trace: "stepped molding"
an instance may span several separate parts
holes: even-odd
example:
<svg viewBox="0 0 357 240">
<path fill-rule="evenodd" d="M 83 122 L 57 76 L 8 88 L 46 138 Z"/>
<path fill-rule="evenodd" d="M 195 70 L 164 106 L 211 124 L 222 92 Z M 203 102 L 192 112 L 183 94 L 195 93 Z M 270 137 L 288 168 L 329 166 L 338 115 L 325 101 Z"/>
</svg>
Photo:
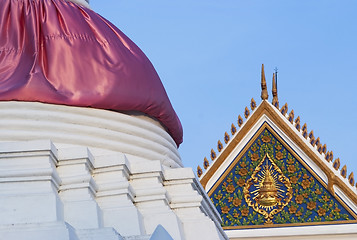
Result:
<svg viewBox="0 0 357 240">
<path fill-rule="evenodd" d="M 1 141 L 27 141 L 41 139 L 50 139 L 59 146 L 70 145 L 87 146 L 94 152 L 120 152 L 143 159 L 154 160 L 158 160 L 166 166 L 171 167 L 182 167 L 182 163 L 175 143 L 171 137 L 159 122 L 146 115 L 135 112 L 126 114 L 113 111 L 89 108 L 85 108 L 30 102 L 0 102 L 0 112 L 2 116 L 0 120 L 0 125 L 5 126 L 0 129 Z"/>
</svg>

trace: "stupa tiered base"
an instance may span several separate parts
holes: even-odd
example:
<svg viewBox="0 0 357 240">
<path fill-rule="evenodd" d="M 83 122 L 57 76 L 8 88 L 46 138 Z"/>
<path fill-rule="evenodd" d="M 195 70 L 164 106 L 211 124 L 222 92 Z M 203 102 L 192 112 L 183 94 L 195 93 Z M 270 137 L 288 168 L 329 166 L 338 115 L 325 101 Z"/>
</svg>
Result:
<svg viewBox="0 0 357 240">
<path fill-rule="evenodd" d="M 63 106 L 39 103 L 21 102 L 0 102 L 1 119 L 0 166 L 0 206 L 1 210 L 0 227 L 0 239 L 56 239 L 60 240 L 119 239 L 158 239 L 159 234 L 153 234 L 159 225 L 167 232 L 166 239 L 227 239 L 220 225 L 220 217 L 190 168 L 182 168 L 181 161 L 174 141 L 161 125 L 153 119 L 136 113 L 126 114 L 104 110 Z"/>
</svg>

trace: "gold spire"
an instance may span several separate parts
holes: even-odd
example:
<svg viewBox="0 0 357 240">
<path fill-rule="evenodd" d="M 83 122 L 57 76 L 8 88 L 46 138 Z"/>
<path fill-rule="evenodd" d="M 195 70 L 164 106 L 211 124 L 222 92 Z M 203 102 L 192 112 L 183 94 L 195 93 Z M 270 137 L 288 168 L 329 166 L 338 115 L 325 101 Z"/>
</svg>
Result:
<svg viewBox="0 0 357 240">
<path fill-rule="evenodd" d="M 262 64 L 261 77 L 261 89 L 262 87 L 261 98 L 262 100 L 266 100 L 268 99 L 268 95 L 266 82 L 264 70 L 264 64 Z"/>
<path fill-rule="evenodd" d="M 265 167 L 265 175 L 260 187 L 259 192 L 259 202 L 262 206 L 266 206 L 267 207 L 276 205 L 277 201 L 277 191 L 278 191 L 275 185 L 275 182 L 272 176 L 269 168 L 267 164 Z"/>
<path fill-rule="evenodd" d="M 279 103 L 278 99 L 277 86 L 276 76 L 274 72 L 273 74 L 272 83 L 272 92 L 273 98 L 272 102 L 273 106 L 277 107 L 278 109 L 279 107 Z"/>
</svg>

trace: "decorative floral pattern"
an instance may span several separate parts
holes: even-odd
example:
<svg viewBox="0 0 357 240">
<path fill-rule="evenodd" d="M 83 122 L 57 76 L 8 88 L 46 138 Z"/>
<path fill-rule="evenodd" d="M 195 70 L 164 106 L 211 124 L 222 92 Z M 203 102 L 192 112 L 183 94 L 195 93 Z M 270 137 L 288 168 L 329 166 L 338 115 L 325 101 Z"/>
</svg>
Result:
<svg viewBox="0 0 357 240">
<path fill-rule="evenodd" d="M 267 153 L 260 162 L 254 171 L 251 177 L 246 182 L 245 186 L 243 190 L 245 200 L 248 206 L 253 208 L 256 211 L 264 216 L 266 220 L 265 223 L 268 224 L 272 223 L 271 218 L 276 214 L 284 209 L 288 204 L 291 200 L 293 192 L 292 191 L 291 184 L 288 178 L 282 173 L 280 169 L 269 156 Z"/>
<path fill-rule="evenodd" d="M 339 221 L 346 220 L 354 220 L 354 218 L 341 204 L 338 200 L 334 198 L 326 188 L 306 169 L 272 133 L 268 129 L 264 129 L 262 132 L 249 147 L 236 164 L 219 185 L 210 195 L 212 201 L 221 215 L 223 227 L 237 227 L 251 225 L 258 225 L 265 224 L 265 219 L 263 215 L 253 210 L 253 208 L 249 207 L 244 197 L 243 189 L 262 159 L 267 154 L 281 170 L 284 176 L 288 178 L 291 184 L 293 195 L 291 201 L 278 213 L 273 216 L 271 224 L 291 224 L 311 222 Z"/>
</svg>

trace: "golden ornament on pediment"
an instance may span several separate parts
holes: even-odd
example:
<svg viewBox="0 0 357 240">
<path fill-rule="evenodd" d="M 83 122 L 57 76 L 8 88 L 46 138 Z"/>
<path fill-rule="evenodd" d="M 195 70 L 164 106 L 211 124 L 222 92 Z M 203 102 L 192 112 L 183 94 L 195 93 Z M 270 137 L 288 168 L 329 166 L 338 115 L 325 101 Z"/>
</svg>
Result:
<svg viewBox="0 0 357 240">
<path fill-rule="evenodd" d="M 282 172 L 281 170 L 270 157 L 267 153 L 255 169 L 250 179 L 248 179 L 243 190 L 244 197 L 249 207 L 251 207 L 257 212 L 261 214 L 265 217 L 267 224 L 272 223 L 273 216 L 283 210 L 284 207 L 291 201 L 293 192 L 290 181 Z"/>
<path fill-rule="evenodd" d="M 268 207 L 276 205 L 278 197 L 278 190 L 276 185 L 275 180 L 271 175 L 271 172 L 268 166 L 265 166 L 265 175 L 262 180 L 260 184 L 260 188 L 258 192 L 258 198 L 257 200 L 259 204 L 265 207 Z"/>
</svg>

